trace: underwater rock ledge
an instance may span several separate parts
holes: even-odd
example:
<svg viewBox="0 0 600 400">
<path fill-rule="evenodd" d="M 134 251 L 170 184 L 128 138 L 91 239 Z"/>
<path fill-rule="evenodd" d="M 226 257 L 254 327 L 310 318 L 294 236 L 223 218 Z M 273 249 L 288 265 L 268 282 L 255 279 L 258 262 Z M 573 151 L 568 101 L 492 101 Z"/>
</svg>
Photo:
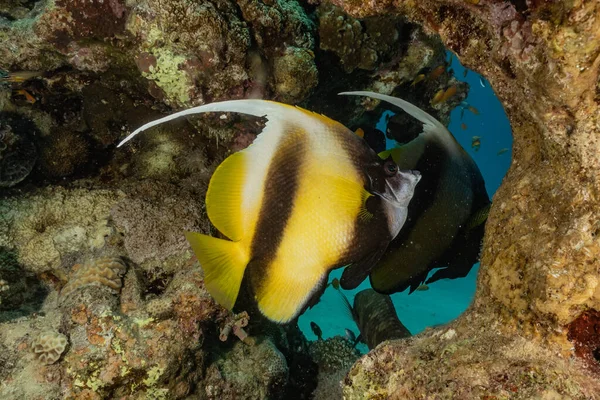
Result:
<svg viewBox="0 0 600 400">
<path fill-rule="evenodd" d="M 331 1 L 356 17 L 399 14 L 440 36 L 445 45 L 457 54 L 462 64 L 482 74 L 488 79 L 505 108 L 513 129 L 514 152 L 512 165 L 494 199 L 487 223 L 476 298 L 470 310 L 449 326 L 428 331 L 410 340 L 385 344 L 358 361 L 347 377 L 344 390 L 345 398 L 420 398 L 424 397 L 447 398 L 454 396 L 493 398 L 600 398 L 597 321 L 600 308 L 600 220 L 600 142 L 600 4 L 596 1 L 456 1 L 446 0 L 402 1 Z"/>
</svg>

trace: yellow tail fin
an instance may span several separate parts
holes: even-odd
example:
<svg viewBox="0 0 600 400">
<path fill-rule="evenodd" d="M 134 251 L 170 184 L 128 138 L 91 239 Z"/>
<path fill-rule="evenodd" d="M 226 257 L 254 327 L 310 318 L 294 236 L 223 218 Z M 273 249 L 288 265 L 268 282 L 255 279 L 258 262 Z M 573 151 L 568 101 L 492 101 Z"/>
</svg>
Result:
<svg viewBox="0 0 600 400">
<path fill-rule="evenodd" d="M 192 232 L 186 232 L 185 235 L 198 259 L 200 264 L 204 271 L 206 288 L 216 301 L 224 307 L 231 310 L 233 307 L 237 298 L 246 267 L 249 261 L 249 256 L 240 243 L 216 238 L 201 234 Z"/>
</svg>

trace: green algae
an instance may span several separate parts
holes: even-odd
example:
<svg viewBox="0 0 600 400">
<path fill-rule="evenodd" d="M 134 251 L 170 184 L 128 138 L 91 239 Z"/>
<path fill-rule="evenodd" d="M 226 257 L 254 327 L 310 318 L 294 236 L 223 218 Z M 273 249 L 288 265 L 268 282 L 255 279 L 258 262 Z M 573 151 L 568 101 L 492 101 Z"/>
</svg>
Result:
<svg viewBox="0 0 600 400">
<path fill-rule="evenodd" d="M 186 72 L 180 68 L 186 60 L 185 57 L 176 54 L 171 50 L 164 48 L 153 48 L 152 53 L 156 58 L 156 66 L 149 66 L 149 72 L 142 72 L 143 76 L 155 82 L 158 87 L 162 89 L 166 96 L 166 100 L 173 106 L 182 106 L 189 103 L 190 99 L 189 88 L 190 83 L 189 78 Z"/>
</svg>

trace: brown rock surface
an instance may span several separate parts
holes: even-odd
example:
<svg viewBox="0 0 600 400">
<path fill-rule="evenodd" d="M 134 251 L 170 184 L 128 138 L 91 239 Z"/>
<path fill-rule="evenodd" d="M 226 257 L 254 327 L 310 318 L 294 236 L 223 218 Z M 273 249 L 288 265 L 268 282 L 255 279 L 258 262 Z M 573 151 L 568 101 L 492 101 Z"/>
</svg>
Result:
<svg viewBox="0 0 600 400">
<path fill-rule="evenodd" d="M 396 13 L 424 26 L 427 31 L 439 34 L 443 42 L 458 55 L 462 64 L 481 73 L 488 79 L 504 106 L 512 126 L 514 138 L 514 159 L 503 184 L 495 196 L 487 224 L 476 299 L 471 309 L 448 328 L 427 332 L 407 342 L 384 345 L 361 360 L 348 375 L 344 394 L 349 398 L 365 398 L 365 390 L 382 398 L 449 398 L 455 395 L 461 398 L 595 398 L 600 396 L 600 379 L 588 366 L 597 367 L 598 357 L 577 357 L 578 342 L 599 343 L 583 335 L 568 335 L 570 325 L 588 310 L 600 310 L 600 250 L 599 227 L 600 151 L 598 139 L 600 132 L 600 4 L 596 1 L 459 1 L 445 0 L 403 1 L 353 1 L 333 0 L 351 14 L 360 17 Z M 593 329 L 577 329 L 590 335 L 599 336 Z"/>
</svg>

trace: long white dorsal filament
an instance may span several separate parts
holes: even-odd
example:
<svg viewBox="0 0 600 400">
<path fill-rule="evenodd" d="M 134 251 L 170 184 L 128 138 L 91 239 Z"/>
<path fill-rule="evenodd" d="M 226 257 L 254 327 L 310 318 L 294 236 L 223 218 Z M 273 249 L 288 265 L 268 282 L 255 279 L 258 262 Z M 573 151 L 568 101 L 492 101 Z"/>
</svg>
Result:
<svg viewBox="0 0 600 400">
<path fill-rule="evenodd" d="M 252 115 L 259 117 L 266 117 L 270 120 L 281 118 L 285 118 L 286 114 L 296 109 L 295 108 L 287 106 L 271 101 L 265 100 L 249 99 L 247 100 L 234 100 L 212 103 L 184 110 L 150 122 L 143 125 L 134 131 L 119 143 L 117 147 L 120 147 L 141 132 L 158 125 L 181 117 L 209 112 L 234 112 Z"/>
<path fill-rule="evenodd" d="M 354 91 L 352 92 L 343 92 L 338 95 L 349 95 L 364 96 L 382 100 L 398 107 L 424 124 L 423 129 L 424 132 L 431 135 L 447 145 L 451 149 L 456 148 L 457 143 L 453 135 L 449 132 L 445 126 L 434 117 L 418 107 L 402 99 L 369 91 Z"/>
</svg>

